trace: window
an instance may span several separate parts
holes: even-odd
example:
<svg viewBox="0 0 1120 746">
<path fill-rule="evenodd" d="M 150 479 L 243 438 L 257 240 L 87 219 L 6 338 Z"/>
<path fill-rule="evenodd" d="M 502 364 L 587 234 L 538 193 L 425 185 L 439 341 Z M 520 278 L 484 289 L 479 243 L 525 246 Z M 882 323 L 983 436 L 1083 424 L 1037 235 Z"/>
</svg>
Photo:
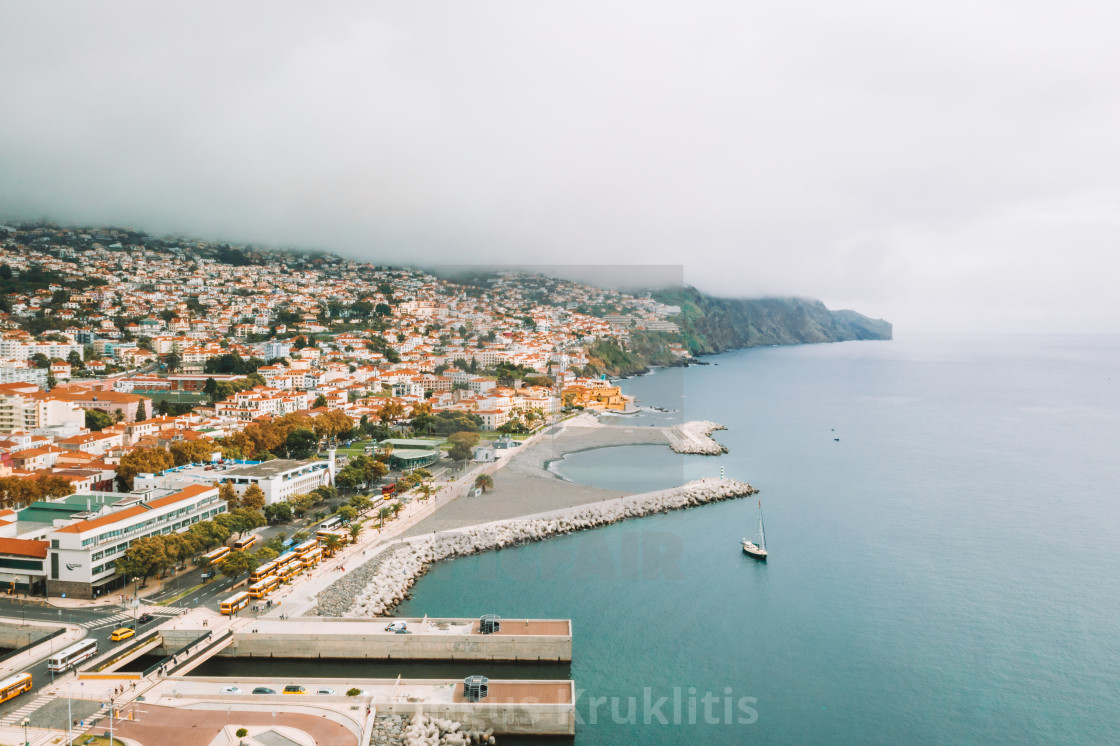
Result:
<svg viewBox="0 0 1120 746">
<path fill-rule="evenodd" d="M 43 571 L 43 562 L 36 560 L 21 560 L 6 558 L 0 558 L 0 568 L 35 570 Z"/>
</svg>

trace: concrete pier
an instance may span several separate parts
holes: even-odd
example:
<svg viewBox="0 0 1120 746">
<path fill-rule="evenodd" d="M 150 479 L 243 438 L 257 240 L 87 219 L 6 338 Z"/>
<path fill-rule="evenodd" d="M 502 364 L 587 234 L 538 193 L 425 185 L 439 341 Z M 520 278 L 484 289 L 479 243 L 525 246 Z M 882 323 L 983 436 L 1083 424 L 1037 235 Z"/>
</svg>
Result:
<svg viewBox="0 0 1120 746">
<path fill-rule="evenodd" d="M 281 707 L 285 710 L 334 710 L 341 714 L 349 714 L 356 709 L 360 713 L 367 707 L 375 714 L 394 714 L 411 715 L 421 710 L 425 715 L 449 719 L 461 723 L 464 730 L 491 730 L 502 734 L 570 736 L 575 734 L 575 697 L 574 682 L 567 680 L 550 681 L 490 680 L 488 696 L 479 702 L 467 701 L 462 680 L 426 679 L 357 679 L 351 680 L 302 678 L 280 680 L 275 678 L 171 677 L 162 682 L 150 700 L 182 707 L 224 709 L 251 706 Z M 309 690 L 307 695 L 282 694 L 286 685 L 299 685 Z M 251 694 L 257 687 L 267 687 L 277 694 Z M 359 689 L 360 695 L 345 696 L 350 689 Z M 235 687 L 240 691 L 230 692 L 229 687 Z"/>
<path fill-rule="evenodd" d="M 303 618 L 284 620 L 269 617 L 243 621 L 233 632 L 232 641 L 215 654 L 226 657 L 320 658 L 419 660 L 571 661 L 572 641 L 570 620 L 501 619 L 499 632 L 481 634 L 479 619 L 449 618 L 383 618 L 379 619 Z M 178 630 L 163 633 L 167 652 L 197 635 L 198 630 Z M 385 629 L 392 622 L 403 622 L 408 633 L 398 633 Z"/>
</svg>

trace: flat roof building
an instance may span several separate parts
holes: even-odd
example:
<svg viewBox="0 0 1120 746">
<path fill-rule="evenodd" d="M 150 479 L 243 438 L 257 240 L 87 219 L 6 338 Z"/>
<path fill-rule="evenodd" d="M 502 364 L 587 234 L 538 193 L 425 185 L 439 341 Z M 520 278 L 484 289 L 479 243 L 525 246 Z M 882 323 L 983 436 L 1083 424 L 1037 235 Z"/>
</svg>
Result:
<svg viewBox="0 0 1120 746">
<path fill-rule="evenodd" d="M 194 484 L 206 484 L 217 485 L 224 482 L 230 482 L 239 495 L 255 483 L 264 492 L 266 504 L 273 504 L 285 500 L 293 495 L 308 493 L 319 487 L 329 485 L 333 483 L 328 460 L 310 460 L 276 459 L 267 462 L 180 466 L 155 474 L 138 474 L 133 483 L 139 489 L 150 488 L 179 489 Z"/>
</svg>

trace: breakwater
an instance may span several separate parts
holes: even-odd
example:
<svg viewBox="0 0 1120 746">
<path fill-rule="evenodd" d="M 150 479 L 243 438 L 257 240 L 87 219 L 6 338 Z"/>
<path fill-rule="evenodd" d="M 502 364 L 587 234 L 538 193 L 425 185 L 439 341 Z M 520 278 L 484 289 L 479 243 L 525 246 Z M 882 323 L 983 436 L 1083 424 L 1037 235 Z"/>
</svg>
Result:
<svg viewBox="0 0 1120 746">
<path fill-rule="evenodd" d="M 694 481 L 675 488 L 572 507 L 528 518 L 498 521 L 435 534 L 423 535 L 395 543 L 321 592 L 317 598 L 318 605 L 312 613 L 322 616 L 375 616 L 387 614 L 401 602 L 417 579 L 435 562 L 540 540 L 556 535 L 594 528 L 645 515 L 687 508 L 755 494 L 757 490 L 748 484 L 737 480 L 708 478 Z"/>
<path fill-rule="evenodd" d="M 691 421 L 665 429 L 665 433 L 670 442 L 670 447 L 674 452 L 684 454 L 718 455 L 729 452 L 726 447 L 711 438 L 711 433 L 718 430 L 727 430 L 725 426 L 714 422 L 706 421 Z"/>
</svg>

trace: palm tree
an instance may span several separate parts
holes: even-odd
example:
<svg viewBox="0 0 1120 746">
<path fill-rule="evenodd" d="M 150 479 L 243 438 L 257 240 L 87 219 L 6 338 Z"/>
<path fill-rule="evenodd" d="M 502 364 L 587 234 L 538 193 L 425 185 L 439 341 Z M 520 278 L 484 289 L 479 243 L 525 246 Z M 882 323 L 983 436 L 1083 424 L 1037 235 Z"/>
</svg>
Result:
<svg viewBox="0 0 1120 746">
<path fill-rule="evenodd" d="M 338 535 L 332 533 L 325 538 L 324 543 L 324 552 L 327 556 L 331 556 L 341 548 L 341 540 Z"/>
<path fill-rule="evenodd" d="M 486 474 L 481 474 L 476 479 L 474 483 L 475 487 L 480 489 L 484 493 L 494 488 L 494 483 L 492 477 Z"/>
<path fill-rule="evenodd" d="M 428 484 L 425 483 L 420 485 L 419 490 L 424 497 L 421 499 L 427 500 L 433 492 L 432 487 Z"/>
<path fill-rule="evenodd" d="M 389 507 L 395 517 L 403 508 L 403 504 L 399 502 L 395 502 Z"/>
<path fill-rule="evenodd" d="M 357 523 L 352 523 L 349 527 L 349 532 L 351 540 L 351 543 L 356 543 L 357 539 L 361 532 L 362 528 L 361 524 Z"/>
</svg>

